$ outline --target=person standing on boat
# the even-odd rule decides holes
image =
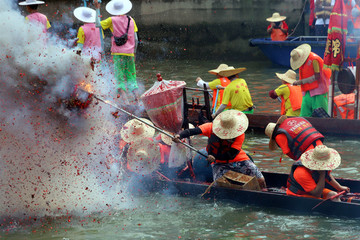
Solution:
[[[288,70],[285,74],[276,73],[277,77],[282,80],[282,84],[277,89],[269,91],[269,96],[274,99],[276,99],[280,97],[281,101],[281,115],[294,116],[299,116],[301,107],[302,99],[301,87],[297,86],[291,86],[296,80],[296,73],[292,70]]]
[[[273,16],[266,19],[270,23],[267,29],[268,34],[270,34],[272,41],[284,41],[287,39],[288,33],[288,26],[284,20],[286,19],[286,16],[279,16],[281,15],[277,12],[276,12],[271,15]]]
[[[128,0],[111,0],[106,6],[107,13],[114,15],[100,22],[103,29],[110,29],[113,34],[111,42],[111,54],[113,55],[114,67],[114,72],[117,83],[117,88],[121,98],[125,101],[127,101],[126,92],[130,92],[134,95],[136,102],[139,99],[138,86],[136,78],[135,57],[138,41],[137,33],[138,29],[134,19],[126,14],[132,9],[132,3]],[[94,2],[96,9],[100,9],[100,3],[96,0]],[[99,10],[97,10],[97,15],[99,14]]]
[[[328,108],[328,94],[329,86],[330,82],[331,70],[327,69],[323,69],[323,59],[316,54],[311,51],[311,46],[308,44],[303,44],[291,51],[290,56],[291,57],[290,62],[291,68],[294,70],[299,69],[299,79],[293,83],[294,86],[299,85],[301,86],[303,96],[300,116],[305,117],[311,117],[315,109],[322,108],[326,113]]]
[[[353,9],[352,10],[351,15],[353,18],[354,23],[353,30],[353,35],[356,37],[360,36],[360,2],[359,0],[355,0],[355,4],[356,3]]]
[[[339,154],[335,149],[329,148],[324,145],[320,145],[302,154],[301,158],[293,164],[287,183],[287,187],[286,194],[294,196],[317,198],[327,199],[338,194],[335,191],[325,188],[325,183],[327,183],[337,191],[343,191],[350,192],[350,189],[346,186],[340,185],[332,175],[331,171],[337,168],[341,162],[341,158]],[[340,201],[340,197],[333,199],[333,201]]]
[[[248,127],[248,120],[246,116],[243,112],[235,110],[230,110],[223,112],[216,117],[212,123],[205,123],[193,129],[184,130],[174,137],[173,141],[180,142],[182,138],[187,138],[191,136],[200,134],[208,137],[208,142],[206,150],[207,150],[208,156],[207,160],[212,163],[213,177],[214,181],[223,176],[229,170],[252,176],[256,176],[257,179],[261,188],[265,188],[266,186],[265,180],[263,175],[254,163],[250,159],[242,148],[242,145],[245,139],[245,132]]]
[[[49,22],[47,17],[43,14],[38,12],[38,6],[45,3],[44,1],[30,0],[25,0],[27,1],[20,2],[19,5],[24,6],[26,6],[26,9],[29,14],[30,15],[27,15],[25,19],[31,22],[39,22],[43,29],[44,34],[47,31],[51,26],[50,22]]]
[[[219,74],[226,77],[230,80],[230,84],[225,88],[221,105],[216,112],[212,115],[213,119],[227,108],[230,108],[236,110],[244,112],[242,113],[252,114],[254,110],[253,102],[246,82],[244,79],[240,78],[238,74],[246,70],[246,68],[239,68],[229,67],[219,72]],[[231,102],[231,107],[229,106]]]
[[[215,75],[217,78],[214,80],[210,82],[206,82],[202,80],[200,76],[196,78],[197,86],[201,88],[204,88],[204,84],[209,89],[213,90],[213,97],[212,108],[216,110],[217,110],[221,104],[223,97],[224,88],[230,84],[230,80],[226,77],[219,74],[220,71],[230,68],[227,64],[220,64],[217,69],[207,71],[211,74]],[[229,104],[228,108],[230,108],[232,104]]]
[[[315,0],[315,19],[316,17],[315,26],[315,32],[316,36],[327,36],[328,32],[328,28],[330,19],[330,15],[332,11],[332,9],[335,3],[335,0]]]
[[[101,42],[99,29],[96,28],[95,23],[96,11],[90,8],[86,7],[79,7],[74,10],[74,16],[79,20],[85,23],[84,25],[80,26],[77,36],[78,39],[77,44],[77,48],[78,48],[77,52],[86,56],[90,56],[99,61],[101,60]]]
[[[319,145],[322,145],[324,140],[324,136],[313,127],[309,121],[304,118],[300,117],[296,117],[288,118],[283,114],[277,121],[276,123],[270,123],[266,126],[265,130],[265,134],[270,138],[269,145],[269,149],[273,151],[280,147],[282,151],[282,153],[294,160],[298,160],[303,153]]]

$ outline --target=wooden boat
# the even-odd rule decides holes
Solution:
[[[323,58],[325,49],[327,37],[325,36],[301,36],[297,37],[291,37],[284,41],[272,41],[271,38],[262,38],[250,39],[249,42],[250,46],[259,48],[269,60],[276,64],[287,67],[290,67],[290,53],[293,49],[302,44],[306,43],[312,46],[312,51]],[[346,46],[345,57],[356,58],[356,56],[358,45],[357,41],[352,42],[347,42]]]
[[[216,186],[211,188],[209,192],[202,197],[208,200],[229,201],[242,204],[255,205],[268,208],[274,208],[287,210],[293,212],[305,214],[319,214],[339,217],[358,218],[360,217],[360,199],[354,199],[350,202],[343,201],[341,202],[325,201],[317,206],[315,206],[324,200],[318,199],[292,196],[288,196],[279,188],[285,187],[288,175],[279,173],[263,172],[264,176],[267,182],[269,191],[260,191],[229,188]],[[156,180],[155,182],[149,190],[157,192],[166,192],[166,194],[173,194],[190,197],[200,198],[209,186],[209,183],[198,183],[178,180],[174,181]],[[341,184],[350,187],[352,192],[360,192],[360,181],[347,179],[336,179]],[[342,198],[345,200],[346,196]]]

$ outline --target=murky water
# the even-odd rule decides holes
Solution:
[[[322,216],[312,216],[296,215],[282,210],[270,209],[220,202],[209,202],[196,197],[185,198],[160,194],[151,194],[140,197],[127,195],[125,199],[119,197],[119,203],[106,211],[84,216],[75,216],[71,215],[21,221],[8,222],[0,227],[0,239],[138,239],[359,239],[359,228],[360,220],[329,218]],[[145,88],[151,86],[156,79],[156,73],[161,72],[164,79],[181,80],[187,82],[189,86],[195,86],[195,77],[200,76],[205,80],[209,81],[214,78],[206,71],[217,67],[219,63],[224,62],[235,67],[247,67],[247,70],[240,75],[246,79],[254,102],[257,107],[256,112],[278,112],[281,105],[268,97],[268,91],[277,87],[281,82],[275,78],[275,72],[284,72],[288,69],[274,67],[268,62],[255,62],[249,63],[218,61],[220,62],[192,61],[155,61],[138,62],[138,79],[145,84]],[[267,148],[268,140],[264,134],[246,134],[244,149],[254,158],[255,162],[262,170],[280,172],[288,172],[292,163],[288,158],[279,163],[280,152],[269,152]],[[326,139],[327,145],[337,149],[342,155],[342,165],[333,172],[335,176],[360,179],[360,164],[358,160],[360,152],[358,139],[347,139],[331,137]],[[193,142],[197,148],[204,147],[205,139],[197,136]],[[202,96],[198,92],[191,96]]]

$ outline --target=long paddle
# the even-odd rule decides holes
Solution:
[[[322,201],[313,207],[312,210],[313,210],[325,202],[329,200],[331,200],[340,196],[344,194],[346,191],[344,191],[346,190],[342,191],[335,195]]]
[[[165,131],[155,126],[148,123],[140,118],[129,112],[121,108],[116,104],[112,102],[87,91],[86,91],[82,89],[82,91],[86,92],[93,95],[93,97],[104,103],[109,105],[126,114],[149,126],[166,135],[171,138],[175,137]],[[192,146],[184,142],[180,142],[180,143],[194,151],[203,156],[207,158],[207,156]]]
[[[215,114],[218,100],[219,92],[221,90],[217,89],[216,97],[214,106],[213,110],[213,114]]]

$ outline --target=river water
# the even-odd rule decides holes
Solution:
[[[106,210],[79,216],[51,216],[39,219],[29,219],[25,221],[8,221],[0,226],[0,239],[58,239],[62,240],[89,239],[360,239],[359,231],[360,220],[342,219],[331,217],[300,215],[276,209],[263,209],[259,207],[241,205],[233,203],[207,201],[196,197],[181,197],[154,193],[141,196],[132,196],[127,193],[125,198],[119,198],[118,204]],[[236,67],[246,67],[247,70],[240,75],[247,81],[254,103],[257,107],[255,112],[279,112],[280,104],[275,100],[269,98],[267,92],[277,87],[281,82],[275,78],[275,72],[284,73],[287,69],[277,67],[265,60],[261,62],[243,62],[176,60],[138,60],[137,65],[138,80],[148,89],[156,79],[156,73],[160,72],[164,79],[187,81],[188,86],[195,86],[195,78],[200,75],[206,82],[214,79],[207,71],[215,68],[223,62]],[[287,173],[292,163],[288,158],[279,163],[279,152],[269,152],[267,148],[268,140],[264,134],[248,133],[243,147],[253,158],[258,167],[262,170]],[[358,160],[360,152],[358,139],[339,137],[326,138],[327,145],[337,149],[342,156],[342,164],[333,172],[335,176],[356,179],[360,179],[360,164]],[[204,147],[205,139],[197,136],[193,142],[197,148]],[[198,93],[189,94],[194,97],[202,95]]]

